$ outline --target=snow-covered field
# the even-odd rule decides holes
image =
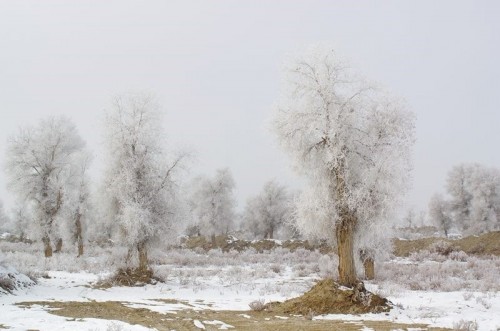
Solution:
[[[145,326],[131,325],[118,320],[90,318],[72,318],[57,316],[49,313],[49,308],[34,304],[21,306],[17,303],[46,301],[59,302],[94,302],[119,301],[132,308],[142,308],[165,314],[185,309],[204,310],[250,310],[249,303],[255,300],[276,301],[298,296],[312,286],[316,280],[329,275],[336,265],[336,258],[300,249],[294,252],[282,249],[261,253],[251,250],[240,253],[215,251],[206,252],[178,249],[165,253],[157,252],[153,255],[155,263],[154,268],[163,281],[157,284],[140,287],[113,287],[106,289],[91,286],[99,280],[108,276],[116,265],[109,262],[113,254],[98,254],[98,250],[93,251],[86,258],[77,260],[65,252],[48,262],[36,255],[31,255],[28,247],[26,252],[9,252],[8,245],[3,243],[3,265],[9,264],[38,277],[38,284],[0,296],[0,326],[12,330],[145,330]],[[427,255],[424,262],[421,254],[404,259],[395,259],[383,265],[376,280],[367,284],[368,289],[388,297],[395,305],[390,313],[382,314],[313,316],[313,319],[325,319],[355,321],[380,320],[409,324],[425,324],[434,327],[458,328],[460,321],[476,322],[479,330],[500,330],[500,279],[500,259],[471,257],[464,255],[449,258]],[[192,330],[215,325],[219,328],[232,328],[226,321],[192,320]]]

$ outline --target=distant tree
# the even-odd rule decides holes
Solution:
[[[431,199],[429,203],[429,214],[432,222],[442,230],[447,238],[449,232],[453,225],[452,218],[450,214],[451,211],[449,202],[444,199],[442,195],[436,193]]]
[[[477,164],[462,164],[452,168],[448,175],[447,184],[448,192],[451,198],[449,202],[452,218],[457,227],[465,234],[477,234],[500,229],[500,170],[496,168],[492,168]]]
[[[84,226],[85,220],[90,218],[90,195],[88,171],[91,160],[90,154],[82,153],[76,167],[75,166],[71,174],[72,181],[68,191],[68,200],[70,201],[65,209],[67,222],[66,221],[67,228],[66,229],[72,242],[76,243],[78,250],[78,257],[84,254],[84,231],[87,227]]]
[[[3,203],[0,199],[0,232],[3,231],[11,231],[11,227],[10,220],[6,214],[3,205]]]
[[[276,108],[273,127],[283,147],[292,156],[296,170],[309,179],[309,186],[302,194],[297,207],[297,224],[305,234],[326,238],[336,243],[339,259],[339,283],[350,287],[358,283],[354,262],[355,239],[358,233],[368,230],[371,223],[387,222],[389,213],[404,191],[407,182],[414,127],[412,114],[406,110],[401,102],[362,80],[330,49],[314,47],[307,50],[304,55],[295,58],[287,68],[286,87],[282,99]]]
[[[179,201],[178,186],[175,179],[185,157],[184,154],[176,156],[170,155],[165,152],[160,112],[158,106],[152,97],[140,93],[117,97],[113,103],[113,108],[106,118],[105,142],[107,146],[108,159],[103,191],[107,197],[107,223],[116,225],[122,242],[129,250],[129,259],[133,257],[133,252],[137,250],[138,262],[137,272],[145,273],[149,270],[148,248],[159,239],[171,238],[179,218]]]
[[[7,171],[9,179],[9,185],[16,193],[21,202],[29,205],[33,215],[35,236],[43,241],[45,257],[51,257],[53,251],[52,242],[56,242],[56,251],[61,249],[62,241],[60,236],[61,216],[64,205],[67,201],[67,192],[68,184],[71,180],[71,171],[77,165],[80,153],[84,150],[85,143],[78,134],[76,128],[70,120],[64,117],[52,117],[40,122],[37,126],[23,129],[9,140],[7,152]]]
[[[452,168],[447,177],[447,193],[451,196],[451,200],[449,201],[451,210],[453,215],[453,220],[457,225],[458,228],[467,230],[471,222],[470,217],[472,206],[472,196],[470,190],[470,178],[471,168],[466,165],[462,164]]]
[[[191,209],[194,219],[194,226],[198,226],[199,233],[205,236],[210,236],[215,241],[215,235],[226,234],[232,229],[235,217],[235,207],[236,203],[233,194],[235,183],[233,178],[229,169],[217,169],[214,178],[200,177],[195,180],[193,186],[194,186],[190,201]]]
[[[410,229],[415,227],[416,223],[416,214],[413,208],[412,208],[408,210],[405,217],[404,218],[404,224],[408,226]]]
[[[291,218],[292,206],[291,196],[288,192],[285,187],[274,181],[268,181],[264,186],[262,191],[256,196],[248,199],[243,217],[244,227],[256,237],[268,238],[273,239],[275,235],[285,224]]]

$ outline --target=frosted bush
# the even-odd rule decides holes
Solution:
[[[461,320],[458,322],[453,323],[453,330],[458,331],[474,331],[478,330],[478,325],[476,321],[471,321]]]
[[[258,299],[260,300],[256,300],[249,303],[249,307],[254,311],[262,311],[264,310],[266,306],[265,301],[264,299]]]
[[[466,262],[469,256],[463,251],[453,251],[449,254],[449,258],[456,261]]]

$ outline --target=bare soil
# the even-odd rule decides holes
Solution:
[[[392,305],[388,300],[370,292],[365,289],[363,283],[359,283],[355,288],[347,288],[340,286],[330,278],[320,281],[307,292],[299,297],[288,300],[282,303],[270,303],[267,308],[268,311],[290,314],[298,314],[306,316],[311,315],[336,314],[352,314],[375,313],[382,313],[390,311]]]
[[[116,301],[100,302],[90,301],[92,302],[24,302],[17,304],[22,307],[29,308],[35,305],[40,305],[50,309],[49,313],[75,320],[87,318],[95,318],[122,321],[131,324],[138,324],[146,327],[155,328],[160,331],[167,330],[198,330],[194,325],[194,320],[202,321],[207,331],[218,330],[221,325],[212,325],[204,322],[209,321],[221,321],[234,327],[234,330],[271,331],[269,330],[280,331],[300,330],[321,331],[327,330],[338,331],[360,330],[367,328],[383,331],[396,330],[430,330],[437,331],[450,329],[431,328],[423,324],[404,324],[381,321],[354,321],[326,320],[310,320],[303,316],[291,315],[279,315],[275,312],[231,311],[196,310],[182,310],[171,313],[162,314],[143,308],[132,308],[125,306],[129,303]]]
[[[397,256],[406,257],[410,255],[411,253],[423,250],[429,250],[430,247],[437,242],[442,241],[449,243],[451,246],[452,250],[459,251],[463,251],[470,255],[493,255],[500,256],[500,231],[496,231],[477,236],[470,236],[462,239],[454,240],[443,238],[426,238],[415,240],[404,240],[394,239],[394,254]]]

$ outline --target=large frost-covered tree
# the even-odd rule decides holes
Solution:
[[[40,121],[38,125],[20,130],[18,134],[10,138],[7,151],[7,171],[9,179],[9,186],[16,192],[21,204],[28,204],[31,210],[32,218],[35,222],[33,232],[37,238],[41,239],[44,245],[44,252],[46,257],[52,256],[52,242],[61,242],[61,236],[62,211],[68,200],[68,185],[72,179],[71,175],[74,167],[78,165],[80,155],[84,149],[85,143],[78,134],[75,126],[70,120],[64,117],[52,117],[45,120]]]
[[[339,260],[339,283],[350,286],[358,282],[354,262],[354,250],[360,246],[355,240],[360,232],[369,231],[370,224],[388,221],[391,209],[401,196],[407,184],[408,172],[410,168],[410,151],[414,138],[414,122],[412,113],[406,110],[402,102],[363,80],[342,61],[333,50],[325,47],[310,47],[287,65],[284,91],[274,113],[273,128],[285,150],[291,155],[296,170],[308,179],[309,185],[299,199],[296,212],[297,225],[306,234],[329,239],[336,243]]]
[[[234,193],[235,183],[232,174],[228,168],[217,170],[214,178],[200,177],[196,179],[193,185],[193,190],[189,201],[195,225],[198,226],[200,234],[206,236],[210,236],[214,239],[215,235],[226,234],[232,229],[235,217],[235,204]]]
[[[256,196],[248,199],[243,216],[244,227],[256,237],[268,238],[273,239],[276,234],[285,224],[290,219],[291,213],[291,196],[288,192],[285,187],[272,180],[266,183],[260,193]]]
[[[105,140],[109,159],[107,171],[105,177],[104,190],[108,199],[108,209],[109,222],[118,226],[120,237],[123,243],[129,250],[129,259],[136,250],[138,254],[138,272],[147,272],[149,267],[148,254],[148,248],[156,240],[172,236],[178,217],[178,193],[175,178],[182,163],[184,155],[167,154],[164,148],[164,141],[159,108],[153,97],[143,94],[132,94],[115,98],[112,111],[107,115]]]

